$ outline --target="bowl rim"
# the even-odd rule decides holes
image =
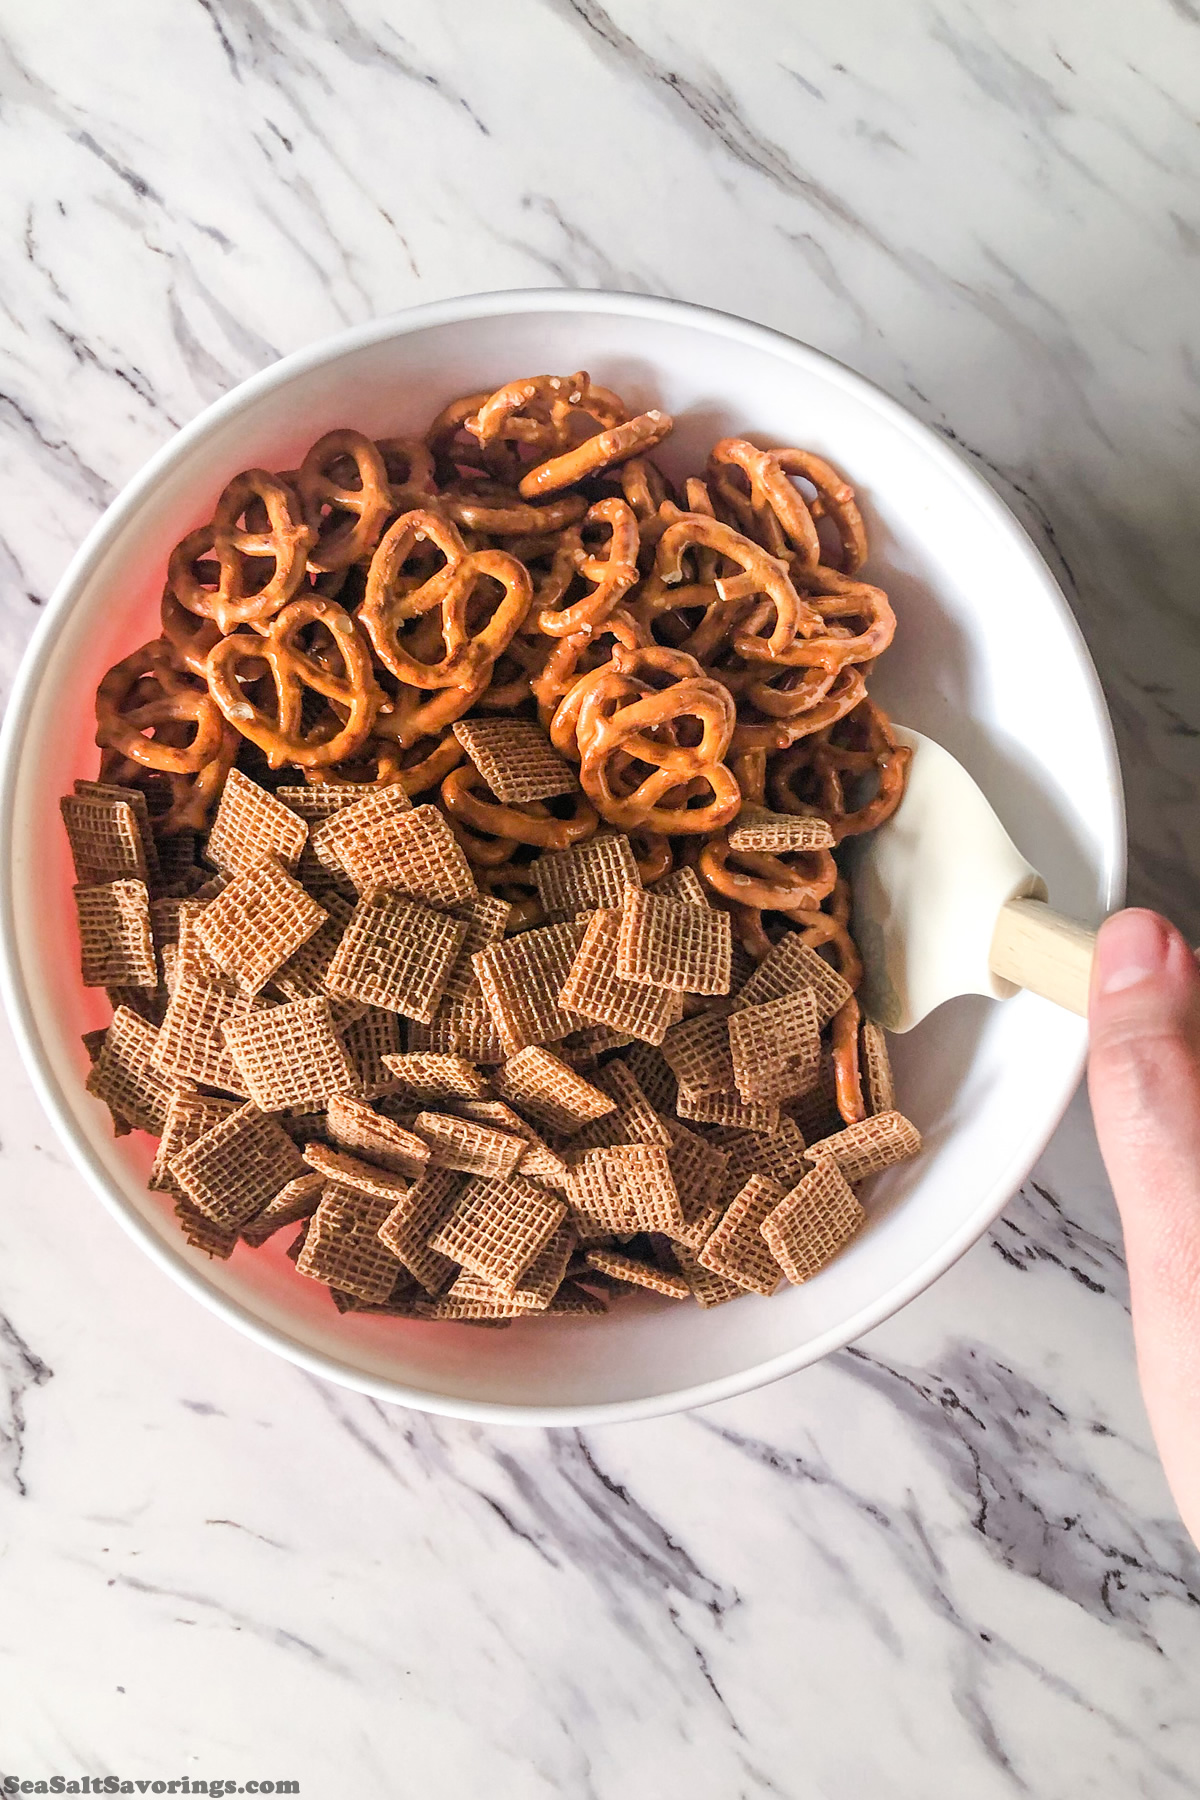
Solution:
[[[1104,824],[1113,847],[1104,902],[1110,910],[1123,900],[1126,871],[1125,805],[1117,749],[1103,689],[1080,627],[1043,556],[1019,519],[956,447],[916,418],[873,382],[830,355],[774,329],[694,302],[600,289],[525,288],[490,291],[422,303],[322,338],[275,361],[215,400],[167,440],[129,480],[96,521],[65,568],[21,660],[0,734],[0,990],[34,1089],[77,1167],[108,1209],[153,1261],[219,1318],[309,1373],[388,1402],[462,1420],[539,1428],[634,1422],[712,1404],[783,1379],[855,1341],[924,1291],[975,1243],[1025,1178],[1060,1122],[1082,1072],[1086,1041],[1065,1065],[1047,1129],[1000,1170],[969,1217],[918,1268],[849,1318],[807,1343],[733,1374],[633,1400],[550,1406],[487,1401],[437,1393],[369,1373],[335,1356],[312,1349],[210,1285],[204,1274],[158,1237],[128,1204],[79,1132],[40,1036],[36,1007],[17,957],[12,862],[19,749],[46,663],[74,603],[113,542],[169,467],[218,426],[302,373],[380,341],[435,327],[535,311],[605,313],[696,326],[802,366],[819,367],[824,377],[864,400],[937,460],[1013,541],[1068,634],[1099,725],[1108,766],[1109,815]]]

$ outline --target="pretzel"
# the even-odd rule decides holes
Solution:
[[[516,844],[529,844],[543,849],[562,850],[593,835],[600,821],[594,808],[582,794],[568,796],[572,809],[569,818],[554,817],[543,802],[501,803],[493,798],[481,773],[470,762],[450,771],[441,784],[442,803],[453,825],[504,843],[506,853],[496,861],[507,860]]]
[[[393,490],[402,489],[409,493],[419,493],[432,496],[437,492],[433,454],[423,439],[415,436],[398,437],[377,440],[375,445],[383,464],[387,480]]]
[[[143,767],[172,774],[194,775],[219,755],[225,735],[221,717],[208,692],[180,667],[172,647],[164,638],[151,641],[113,666],[102,679],[96,692],[97,745],[120,754]],[[181,733],[164,731],[165,727],[195,727],[191,741],[181,744],[169,741]]]
[[[302,584],[313,536],[300,513],[296,495],[276,477],[263,469],[252,469],[235,476],[219,497],[211,522],[188,534],[172,551],[168,561],[167,588],[185,609],[201,617],[214,619],[222,634],[243,623],[261,623],[273,617],[295,594]],[[199,571],[215,565],[215,584],[210,584]],[[271,571],[265,582],[258,579],[267,564]]]
[[[558,639],[592,631],[608,617],[640,576],[637,565],[639,538],[636,516],[623,500],[607,499],[590,506],[582,522],[579,550],[572,554],[576,571],[581,578],[593,584],[592,591],[571,605],[559,608],[546,604],[537,614],[536,623],[541,632]],[[581,536],[590,528],[607,527],[610,533],[606,556],[587,553]]]
[[[668,588],[684,582],[683,554],[695,545],[710,549],[740,566],[741,574],[717,579],[713,584],[721,601],[731,603],[764,599],[775,614],[770,637],[751,640],[766,658],[778,657],[791,648],[797,637],[809,638],[823,629],[822,615],[796,592],[785,563],[769,555],[761,546],[724,523],[701,514],[685,514],[669,525],[658,542],[652,581],[648,584],[647,597],[654,595],[660,585]],[[734,639],[740,654],[748,654],[739,641]]]
[[[156,837],[164,838],[178,833],[206,830],[214,806],[219,800],[229,771],[234,765],[241,743],[238,732],[222,721],[221,741],[215,756],[193,773],[154,771],[108,747],[101,754],[100,781],[141,788],[146,793]],[[165,793],[166,805],[160,802]]]
[[[883,591],[866,583],[854,581],[829,568],[822,567],[797,571],[797,581],[818,603],[822,617],[822,630],[803,640],[796,640],[785,650],[773,652],[760,634],[772,608],[763,602],[747,618],[743,629],[733,637],[734,646],[741,656],[792,665],[816,665],[835,670],[848,662],[859,663],[874,660],[891,644],[895,629],[895,615]],[[864,622],[859,631],[828,622],[841,617],[855,617]]]
[[[674,420],[668,415],[656,409],[604,430],[574,448],[545,461],[523,476],[518,485],[519,494],[528,499],[564,488],[656,446],[673,430]]]
[[[789,916],[797,909],[818,908],[825,897],[833,891],[837,878],[837,868],[830,850],[801,851],[782,856],[759,851],[732,851],[726,829],[708,838],[699,855],[699,873],[714,893],[759,910],[778,911]]]
[[[608,635],[628,649],[649,645],[651,640],[627,611],[618,605],[598,629],[555,640],[539,674],[532,679],[531,688],[538,705],[539,718],[544,728],[553,735],[553,722],[559,705],[571,694],[581,677],[580,664],[586,662],[585,674],[608,666],[609,652],[599,639]],[[556,747],[575,760],[579,760],[574,738],[574,714],[562,742],[556,740]]]
[[[727,824],[741,806],[741,795],[735,778],[723,761],[736,719],[729,690],[705,675],[693,658],[657,647],[629,650],[616,646],[609,668],[587,678],[574,729],[581,758],[580,783],[606,821],[629,828],[647,828],[661,834],[707,832]],[[687,719],[700,723],[700,743],[686,746],[679,741],[679,726]],[[559,719],[574,697],[569,694],[555,717],[550,736],[559,748]],[[672,685],[657,691],[646,676],[667,673]],[[685,804],[706,790],[711,798],[699,808]],[[638,764],[651,764],[650,773],[640,776]]]
[[[897,743],[886,715],[867,697],[858,706],[835,724],[803,740],[782,755],[772,767],[770,782],[773,801],[780,811],[797,812],[815,810],[829,820],[837,842],[876,828],[893,813],[903,794],[912,752]],[[859,778],[873,774],[878,777],[875,795],[856,808],[846,806],[845,777]]]
[[[539,536],[556,534],[581,518],[587,510],[587,503],[581,495],[562,495],[543,506],[534,506],[523,500],[517,491],[497,483],[476,482],[470,485],[445,489],[436,496],[436,507],[460,527],[476,532],[506,537]]]
[[[504,551],[468,552],[456,528],[430,511],[420,510],[402,515],[387,531],[372,559],[365,596],[359,615],[381,662],[402,682],[424,689],[464,688],[489,675],[492,665],[524,620],[532,597],[532,584],[525,566]],[[410,619],[418,620],[440,608],[442,658],[434,663],[421,660],[399,640],[399,627]],[[403,568],[417,542],[430,539],[446,558],[445,567],[416,587],[406,590]],[[499,583],[505,594],[486,623],[472,632],[469,607],[479,582],[486,577]]]
[[[344,429],[327,432],[306,453],[295,480],[312,542],[308,555],[308,568],[315,573],[340,571],[369,556],[393,507],[387,468],[379,448],[359,431]],[[357,477],[357,486],[348,486],[349,464]]]
[[[177,663],[202,679],[206,679],[206,660],[209,651],[223,634],[213,619],[197,616],[184,607],[168,585],[164,589],[160,605],[160,618],[162,633],[174,653]]]
[[[383,697],[374,677],[369,650],[350,615],[334,602],[315,596],[294,601],[279,614],[263,634],[236,633],[223,639],[208,655],[208,676],[211,695],[232,726],[262,749],[272,769],[290,762],[302,768],[327,768],[356,755],[371,734]],[[256,658],[265,661],[277,696],[274,717],[253,703],[238,679],[239,671]],[[345,710],[340,728],[305,734],[301,706],[307,689]],[[304,650],[296,641],[300,633],[313,623],[326,626],[339,653],[344,673],[332,672],[324,657]]]

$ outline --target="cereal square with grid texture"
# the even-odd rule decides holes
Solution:
[[[872,1176],[916,1156],[922,1148],[921,1134],[905,1116],[893,1110],[846,1126],[839,1132],[809,1145],[807,1155],[812,1162],[833,1161],[849,1185],[854,1186]]]
[[[860,1055],[867,1101],[872,1115],[895,1111],[896,1097],[892,1069],[884,1029],[873,1020],[863,1020],[860,1033]]]
[[[224,1039],[225,1025],[249,1015],[255,1003],[229,980],[202,972],[182,952],[177,959],[174,984],[154,1049],[154,1065],[177,1085],[197,1083],[238,1094],[247,1093],[242,1077]]]
[[[672,1299],[685,1300],[691,1297],[691,1288],[685,1279],[653,1264],[610,1248],[599,1247],[588,1249],[585,1254],[588,1268],[626,1285],[644,1288]]]
[[[773,1103],[745,1102],[736,1091],[696,1095],[681,1087],[677,1093],[676,1108],[679,1118],[698,1123],[709,1124],[756,1132],[771,1132],[777,1128],[781,1116],[779,1104]]]
[[[359,1078],[334,1028],[328,999],[308,999],[265,1008],[228,1019],[223,1028],[225,1041],[251,1099],[266,1112],[288,1108],[321,1109],[332,1095],[354,1091]]]
[[[512,911],[511,903],[490,894],[482,894],[446,909],[465,924],[465,935],[443,993],[443,1000],[458,999],[480,995],[481,990],[473,959],[475,952],[503,939]]]
[[[569,921],[528,930],[489,946],[472,958],[486,999],[507,1052],[512,1055],[526,1047],[554,1042],[589,1023],[585,1018],[560,1004],[559,997],[585,933],[586,926]]]
[[[169,858],[172,847],[181,842],[192,854],[191,859],[194,863],[195,835],[184,833],[160,842],[155,838],[146,794],[141,788],[77,778],[72,785],[75,798],[93,798],[127,803],[132,809],[141,838],[147,866],[146,880],[151,893],[162,893],[169,874],[164,866],[164,858]]]
[[[818,999],[813,989],[804,988],[769,1002],[737,1010],[728,1019],[728,1036],[737,1089],[743,1100],[763,1103],[782,1102],[805,1094],[817,1084],[822,1045],[818,1016]]]
[[[326,1113],[326,1128],[333,1143],[341,1149],[356,1153],[386,1170],[408,1177],[418,1176],[430,1161],[430,1150],[425,1140],[395,1121],[376,1112],[363,1100],[343,1094],[331,1096]]]
[[[399,1264],[393,1252],[380,1240],[379,1231],[390,1211],[387,1200],[330,1180],[309,1223],[304,1243],[296,1262],[297,1272],[370,1304],[386,1302],[395,1288]]]
[[[675,1254],[680,1272],[688,1283],[693,1297],[703,1309],[708,1310],[736,1299],[746,1291],[728,1278],[705,1267],[687,1247],[676,1247]]]
[[[211,1258],[228,1260],[240,1240],[240,1234],[236,1229],[220,1226],[208,1218],[181,1194],[175,1198],[174,1213],[186,1243],[205,1252]]]
[[[407,1038],[409,1051],[460,1056],[473,1064],[491,1066],[503,1061],[505,1044],[487,1000],[481,991],[458,998],[445,998],[428,1026],[413,1022],[408,1026]]]
[[[686,865],[681,865],[650,885],[649,891],[662,896],[696,904],[711,905],[711,897],[694,869]]]
[[[359,900],[324,976],[329,992],[397,1012],[425,1024],[432,1020],[467,930],[463,922],[395,892],[377,892]]]
[[[503,1175],[513,1172],[524,1156],[527,1148],[526,1141],[520,1136],[471,1119],[433,1111],[421,1111],[413,1122],[413,1130],[429,1147],[430,1165],[470,1174]]]
[[[571,1165],[567,1191],[574,1218],[584,1241],[599,1234],[619,1235],[640,1231],[660,1232],[670,1236],[684,1225],[684,1218],[670,1166],[669,1152],[661,1146],[614,1145],[590,1150]]]
[[[852,1190],[834,1163],[828,1161],[818,1164],[766,1216],[759,1229],[771,1253],[789,1281],[797,1286],[818,1272],[853,1237],[865,1222],[865,1215]]]
[[[276,1121],[250,1103],[223,1117],[171,1158],[166,1168],[192,1205],[219,1226],[237,1230],[267,1204],[286,1184],[308,1172],[299,1151]]]
[[[87,1091],[105,1103],[116,1118],[123,1120],[128,1126],[160,1135],[165,1123],[169,1101],[183,1083],[170,1079],[154,1064],[153,1055],[160,1031],[127,1007],[119,1007],[115,1014],[87,1079]]]
[[[707,1012],[694,1015],[671,1027],[663,1041],[662,1054],[680,1086],[695,1096],[732,1091],[736,1086],[727,1020],[721,1015]]]
[[[411,1186],[408,1193],[396,1202],[379,1228],[380,1240],[393,1252],[428,1294],[437,1294],[448,1285],[458,1266],[456,1262],[429,1247],[429,1240],[451,1212],[463,1186],[462,1177],[446,1169],[427,1169]]]
[[[181,1092],[173,1095],[167,1107],[163,1128],[147,1184],[150,1189],[182,1195],[182,1191],[169,1172],[169,1161],[184,1148],[239,1108],[237,1101],[206,1097],[190,1092]]]
[[[273,986],[289,1000],[320,997],[326,993],[324,982],[326,973],[352,915],[353,905],[331,890],[324,890],[319,903],[328,915],[322,925],[282,964],[273,977]]]
[[[609,1095],[615,1105],[609,1118],[596,1121],[598,1125],[611,1124],[608,1142],[656,1144],[669,1149],[673,1140],[666,1121],[652,1104],[626,1059],[615,1059],[596,1074],[596,1085]]]
[[[195,935],[216,964],[236,981],[243,992],[256,995],[293,955],[328,921],[328,914],[289,873],[276,856],[271,855],[232,878],[218,896],[206,905],[195,919]]]
[[[627,890],[622,908],[616,970],[626,979],[685,992],[708,995],[729,993],[731,974],[732,931],[729,913],[706,906],[634,889]]]
[[[831,849],[835,841],[834,834],[828,822],[822,817],[775,812],[746,802],[728,831],[728,841],[731,849],[737,852],[754,852],[780,855]]]
[[[303,1160],[310,1169],[327,1179],[351,1186],[385,1199],[393,1206],[407,1196],[412,1184],[407,1177],[387,1170],[372,1162],[343,1150],[335,1149],[322,1141],[314,1140],[304,1144],[302,1150]]]
[[[451,1212],[429,1240],[431,1248],[511,1295],[523,1275],[566,1218],[567,1207],[562,1200],[518,1175],[475,1177],[467,1181]]]
[[[556,752],[540,726],[531,721],[499,716],[458,720],[451,729],[497,800],[504,804],[519,804],[543,800],[577,791],[579,783],[575,770]]]
[[[361,1007],[361,1003],[330,996],[331,1017],[341,1045],[355,1073],[355,1082],[351,1091],[358,1097],[368,1101],[383,1098],[391,1094],[395,1084],[383,1058],[400,1051],[401,1046],[399,1017],[391,1011],[372,1006],[363,1007],[358,1013],[347,1018],[339,1017],[339,1008]]]
[[[286,868],[295,868],[308,836],[308,823],[271,794],[233,767],[228,773],[216,814],[204,848],[205,857],[222,873],[231,877],[246,873],[273,853]]]
[[[251,1247],[258,1248],[267,1242],[278,1230],[310,1218],[318,1205],[325,1186],[325,1177],[315,1172],[308,1172],[288,1182],[267,1204],[264,1208],[241,1227],[240,1237]]]
[[[659,1045],[677,1017],[679,996],[667,987],[650,985],[630,979],[619,972],[619,940],[621,913],[611,909],[600,909],[594,912],[560,993],[561,1004],[569,1010],[648,1043]]]
[[[741,1287],[768,1297],[775,1292],[784,1274],[760,1232],[763,1221],[785,1198],[785,1189],[769,1177],[755,1174],[750,1177],[735,1196],[698,1253],[698,1261],[709,1270],[734,1282]]]
[[[676,1109],[677,1081],[660,1048],[639,1042],[633,1044],[620,1060],[633,1075],[652,1106],[660,1113],[674,1113]]]
[[[546,851],[532,863],[531,870],[543,907],[549,915],[570,914],[599,907],[620,908],[628,887],[641,888],[641,879],[635,855],[628,837],[621,833],[604,833],[561,851]]]
[[[613,1112],[615,1103],[610,1095],[586,1080],[544,1047],[530,1046],[507,1060],[496,1074],[494,1084],[497,1095],[523,1111],[533,1120],[554,1132],[569,1136],[589,1121]]]
[[[87,886],[125,878],[149,882],[149,870],[146,848],[138,815],[130,801],[91,794],[77,794],[60,798],[60,810],[69,841],[78,883]]]
[[[474,897],[477,891],[470,867],[443,814],[430,803],[414,807],[397,783],[374,791],[368,798],[332,817],[314,833],[314,847],[332,852],[351,877],[360,895],[378,890],[397,891],[436,907],[447,907]]]
[[[824,1027],[847,1000],[851,998],[853,990],[841,975],[804,941],[801,932],[789,932],[771,951],[736,995],[735,1010],[768,1003],[800,989],[810,988],[816,993],[819,1026]]]
[[[148,891],[144,882],[134,879],[122,879],[111,882],[74,888],[81,948],[81,972],[84,985],[93,987],[122,986],[157,988],[159,973],[154,947]]]
[[[483,1099],[491,1092],[489,1083],[469,1061],[459,1055],[412,1051],[404,1054],[391,1054],[384,1058],[387,1069],[401,1089],[421,1101],[430,1102],[464,1099]]]
[[[502,1100],[461,1100],[455,1103],[455,1110],[460,1116],[490,1125],[523,1139],[528,1147],[516,1168],[528,1178],[549,1186],[565,1187],[568,1171],[563,1158],[544,1141],[530,1124]]]

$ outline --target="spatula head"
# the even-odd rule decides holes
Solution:
[[[1019,897],[1046,898],[1046,884],[1016,849],[975,781],[944,748],[915,731],[896,726],[896,737],[914,750],[905,796],[890,821],[852,844],[851,863],[855,934],[866,969],[860,998],[867,1014],[894,1032],[908,1031],[945,1000],[967,992],[1006,998],[1018,990],[990,972],[988,957],[997,917],[1006,900]]]

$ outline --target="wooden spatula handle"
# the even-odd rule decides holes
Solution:
[[[1096,932],[1052,910],[1045,902],[1031,898],[1007,901],[998,916],[988,960],[993,973],[1082,1016],[1086,1016]]]

